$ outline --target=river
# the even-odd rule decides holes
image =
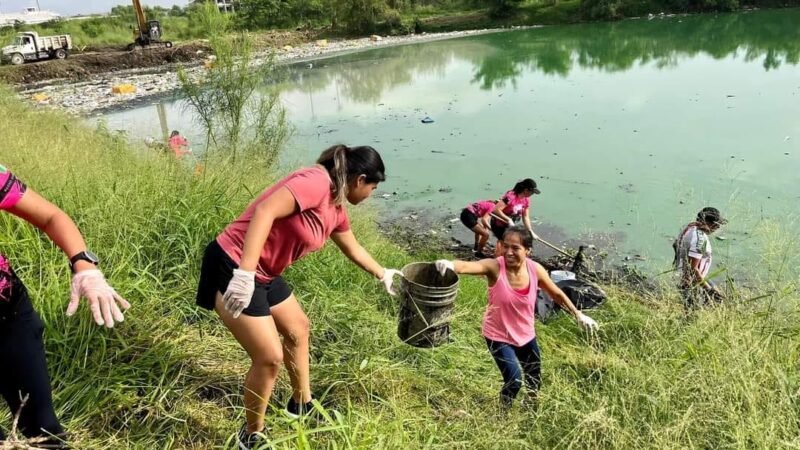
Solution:
[[[464,205],[476,200],[497,198],[520,178],[534,177],[543,193],[532,198],[532,214],[543,237],[560,242],[614,241],[620,254],[657,268],[666,266],[671,259],[671,238],[705,205],[717,206],[730,221],[714,241],[715,251],[727,264],[746,265],[780,234],[797,234],[800,153],[800,9],[788,9],[728,14],[646,18],[619,22],[546,27],[364,51],[290,66],[279,88],[296,132],[287,153],[293,163],[311,163],[322,149],[337,142],[377,147],[386,161],[388,180],[379,190],[392,196],[370,200],[388,217],[409,217],[408,211],[440,218],[456,218]],[[105,114],[102,118],[111,129],[126,129],[133,138],[162,135],[156,106],[148,105]],[[162,102],[169,129],[180,129],[197,147],[203,136],[179,100]],[[435,122],[421,123],[428,116]]]

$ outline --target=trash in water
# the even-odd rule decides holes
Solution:
[[[428,116],[427,116],[420,121],[425,124],[429,124],[434,122],[434,120]]]

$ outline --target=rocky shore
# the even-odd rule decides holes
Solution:
[[[136,103],[155,96],[163,96],[176,91],[179,87],[177,72],[180,64],[172,64],[154,68],[126,70],[91,76],[84,80],[73,82],[55,80],[19,87],[18,95],[23,99],[44,107],[53,107],[78,115],[90,115]],[[280,63],[288,64],[372,48],[453,38],[504,31],[500,29],[485,29],[442,33],[384,37],[374,36],[359,39],[329,40],[319,40],[294,47],[288,45],[274,50],[276,60]],[[190,77],[200,77],[205,69],[203,62],[211,54],[197,49],[197,61],[182,64]],[[264,59],[269,55],[265,50],[257,58]]]

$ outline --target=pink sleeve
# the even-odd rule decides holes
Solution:
[[[331,195],[330,178],[324,170],[317,168],[302,169],[289,175],[287,180],[284,185],[293,195],[301,212],[318,206]]]
[[[27,189],[25,184],[23,183],[4,167],[0,164],[0,210],[8,210],[17,204]]]
[[[350,225],[349,218],[345,209],[343,207],[342,210],[342,217],[339,223],[333,232],[337,233],[340,232],[344,232],[350,230],[351,226]]]

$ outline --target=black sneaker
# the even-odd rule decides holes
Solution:
[[[285,411],[287,415],[294,419],[298,419],[302,416],[306,416],[314,411],[314,407],[312,402],[308,402],[304,404],[299,403],[290,398],[286,406]]]
[[[254,450],[261,444],[262,444],[260,448],[269,448],[263,445],[267,443],[262,436],[265,432],[257,433],[247,433],[247,424],[243,424],[237,434],[236,438],[239,450]]]

